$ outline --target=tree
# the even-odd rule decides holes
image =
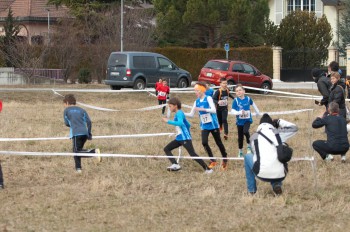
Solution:
[[[314,12],[311,13],[303,11],[294,11],[285,17],[281,22],[277,31],[277,36],[274,45],[281,46],[283,50],[282,66],[286,68],[288,67],[299,68],[308,68],[322,65],[327,58],[328,53],[327,50],[332,38],[331,27],[324,15],[320,18],[318,20]]]
[[[346,51],[345,47],[349,44],[350,44],[350,0],[345,0],[343,1],[342,1],[344,5],[344,9],[339,25],[339,29],[338,31],[340,38],[339,38],[341,42],[338,46],[339,47],[342,54],[346,55]]]
[[[0,37],[0,47],[4,57],[5,57],[5,62],[7,67],[13,67],[15,66],[10,58],[16,55],[12,53],[17,49],[15,49],[17,36],[20,30],[18,25],[15,22],[13,15],[12,9],[10,7],[8,13],[5,23],[4,27],[5,31],[5,35]]]
[[[195,47],[220,47],[227,42],[232,42],[235,46],[246,45],[250,45],[254,46],[263,44],[264,20],[269,16],[268,0],[253,0],[249,1],[243,0],[181,0],[177,1],[173,0],[153,0],[157,14],[157,40],[162,44],[181,45]]]

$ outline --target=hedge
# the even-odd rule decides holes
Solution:
[[[198,80],[198,76],[202,67],[203,67],[208,60],[215,59],[226,59],[226,52],[222,49],[217,48],[209,49],[200,49],[177,47],[168,47],[166,48],[155,48],[150,50],[153,52],[159,53],[167,57],[180,67],[190,72],[192,76],[193,80]],[[229,52],[229,60],[239,60],[244,61],[250,63],[260,70],[263,73],[271,77],[273,73],[272,50],[270,47],[263,47],[239,48],[231,49]]]

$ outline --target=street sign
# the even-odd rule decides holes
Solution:
[[[227,53],[230,49],[230,47],[228,43],[227,42],[224,46],[224,49]]]

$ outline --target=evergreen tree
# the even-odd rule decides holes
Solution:
[[[4,54],[6,66],[9,67],[14,67],[14,65],[12,61],[11,61],[14,56],[13,51],[15,51],[16,41],[17,36],[20,30],[18,25],[15,23],[15,19],[14,19],[12,10],[13,9],[9,8],[8,14],[4,25],[5,35],[1,37],[0,42],[1,42],[1,46],[0,47],[3,54]]]
[[[331,27],[326,18],[323,14],[322,18],[317,19],[315,13],[311,13],[304,11],[294,11],[285,17],[281,22],[278,29],[275,45],[280,46],[283,48],[282,66],[286,68],[288,67],[299,68],[307,68],[319,66],[327,59],[328,52],[327,50],[332,38]]]
[[[343,2],[344,6],[344,10],[339,25],[339,30],[338,30],[340,38],[339,38],[341,42],[338,46],[342,54],[346,55],[345,47],[349,44],[350,44],[350,0],[344,0]]]

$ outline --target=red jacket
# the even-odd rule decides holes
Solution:
[[[158,87],[164,85],[160,82],[156,82],[155,87],[156,91]]]
[[[170,89],[169,86],[165,86],[161,85],[156,88],[156,89],[158,92],[158,97],[157,95],[158,100],[165,100],[167,99],[167,95],[170,93]]]

